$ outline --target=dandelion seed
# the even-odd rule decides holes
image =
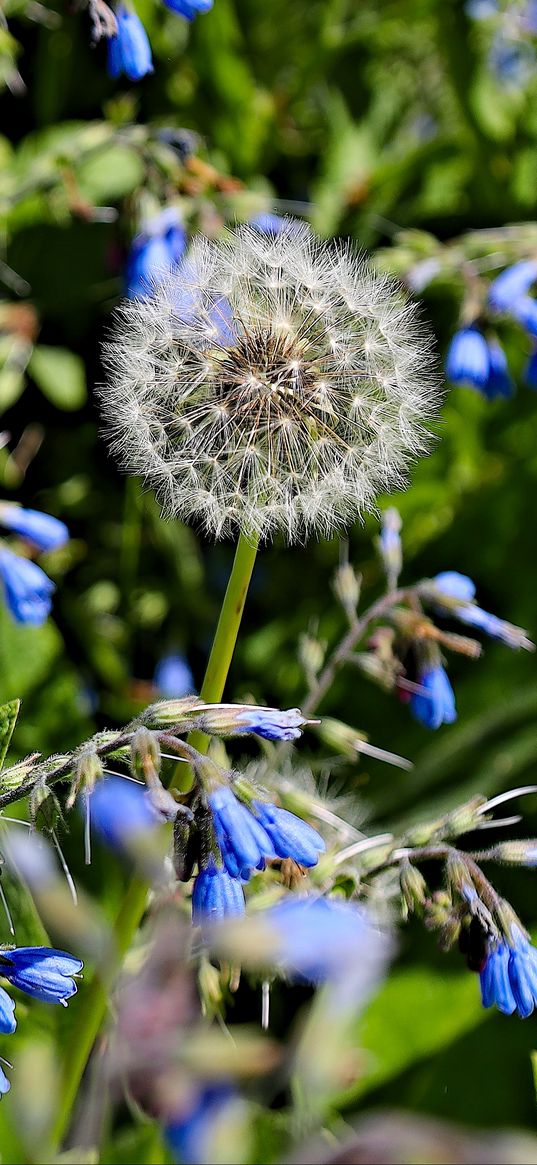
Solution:
[[[333,245],[317,239],[308,227],[291,222],[275,236],[242,226],[217,243],[198,237],[180,268],[159,283],[150,297],[122,304],[105,355],[109,379],[100,393],[112,447],[124,469],[142,476],[155,489],[165,515],[199,522],[207,532],[218,538],[237,530],[264,538],[282,530],[291,542],[313,534],[329,536],[371,508],[380,492],[402,486],[408,462],[427,448],[426,422],[438,409],[440,394],[431,363],[431,339],[404,294],[392,281],[373,272],[348,244]]]

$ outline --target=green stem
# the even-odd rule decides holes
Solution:
[[[95,976],[85,996],[85,1006],[67,1048],[63,1063],[60,1096],[56,1118],[51,1136],[55,1146],[60,1146],[68,1128],[72,1109],[89,1056],[107,1011],[108,991],[141,922],[146,906],[148,886],[136,876],[132,881],[122,902],[114,926],[114,935],[117,960],[115,967]],[[236,642],[259,543],[241,534],[238,544],[211,651],[200,696],[207,702],[220,702],[223,693]],[[198,751],[206,752],[209,737],[196,731],[190,739]],[[174,788],[186,765],[177,765],[170,782],[170,787]]]

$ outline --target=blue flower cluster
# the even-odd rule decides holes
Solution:
[[[107,66],[109,75],[114,79],[123,74],[130,80],[134,82],[153,72],[153,66],[150,42],[143,24],[133,7],[120,3],[116,9],[117,34],[109,38]],[[213,7],[213,0],[164,0],[165,7],[191,21],[199,14],[208,12]]]
[[[455,384],[468,385],[476,389],[489,399],[512,396],[514,389],[514,384],[509,372],[505,352],[496,337],[486,337],[476,321],[456,332],[449,347],[446,362],[446,377]],[[537,343],[537,300],[529,294],[532,284],[537,281],[537,260],[520,260],[507,268],[489,285],[488,306],[492,313],[508,315],[524,328],[528,335]],[[531,389],[537,389],[537,348],[529,358],[524,373],[525,382]]]
[[[42,569],[30,559],[19,555],[2,543],[0,547],[0,575],[8,608],[17,622],[39,625],[45,621],[51,609],[54,585]],[[25,509],[14,504],[2,502],[0,506],[0,524],[27,541],[35,551],[47,551],[61,547],[68,540],[69,534],[65,524],[52,516],[30,509]]]
[[[200,870],[195,882],[193,894],[194,921],[201,921],[204,916],[215,919],[243,912],[244,904],[241,882],[248,881],[253,871],[264,869],[266,860],[289,858],[306,867],[313,867],[326,847],[322,837],[308,824],[293,814],[270,803],[254,800],[250,809],[237,798],[230,786],[221,786],[209,794],[208,802],[212,817],[212,823],[222,865],[217,864],[212,857]]]
[[[77,987],[74,979],[81,971],[83,966],[82,962],[63,951],[44,947],[22,947],[14,949],[0,949],[0,977],[6,980],[14,987],[43,1002],[67,1005],[67,1000],[76,993]],[[11,1034],[16,1030],[15,1004],[4,988],[0,987],[0,1034]],[[0,1094],[7,1092],[10,1087],[10,1083],[0,1066]]]
[[[510,1015],[516,1012],[522,1018],[526,1018],[532,1014],[537,1004],[537,951],[524,933],[517,928],[513,928],[509,942],[506,938],[493,946],[489,953],[484,967],[480,974],[481,993],[483,1006],[487,1008],[495,1005],[504,1014]]]

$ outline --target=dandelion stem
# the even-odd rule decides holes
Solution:
[[[257,552],[258,542],[241,534],[220,615],[201,691],[201,698],[207,702],[217,702],[221,699],[233,655]],[[73,1105],[76,1099],[82,1077],[96,1038],[107,1012],[108,992],[113,983],[113,975],[109,972],[103,976],[96,974],[86,993],[85,1006],[67,1047],[63,1063],[60,1095],[56,1117],[51,1136],[54,1146],[60,1146],[68,1129]],[[117,955],[116,972],[130,946],[142,919],[147,901],[147,884],[134,877],[120,906],[114,927],[114,938]],[[199,752],[205,752],[210,738],[196,730],[188,740]],[[173,772],[169,787],[174,787],[183,777],[186,765],[178,763]]]

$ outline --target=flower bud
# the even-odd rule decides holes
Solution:
[[[323,717],[316,730],[317,734],[326,745],[351,760],[356,760],[359,744],[365,737],[350,726],[334,718]]]
[[[139,718],[145,726],[152,729],[164,729],[175,727],[182,732],[188,732],[195,724],[196,711],[202,703],[199,697],[189,696],[182,699],[165,700],[148,706]]]
[[[325,649],[323,645],[311,635],[305,634],[301,634],[299,641],[299,660],[306,676],[315,677],[322,667],[325,655]]]
[[[135,731],[131,743],[131,765],[133,774],[141,779],[149,786],[154,787],[160,784],[158,775],[161,765],[160,747],[155,735],[143,725]]]
[[[213,704],[199,704],[196,727],[211,735],[234,737],[239,735],[254,734],[271,741],[294,740],[300,737],[303,726],[309,722],[302,715],[299,709],[282,710],[255,705]]]
[[[361,582],[361,576],[357,574],[353,566],[349,563],[343,563],[338,567],[333,580],[333,587],[334,593],[348,615],[354,617],[360,596]]]
[[[382,514],[382,527],[378,542],[380,552],[389,584],[393,589],[397,585],[397,581],[402,568],[402,547],[400,533],[402,526],[401,516],[395,507],[390,507]]]
[[[101,779],[103,775],[103,767],[102,762],[97,753],[90,749],[87,749],[80,754],[76,762],[75,775],[70,792],[66,801],[66,808],[70,810],[73,806],[79,791],[84,791],[89,794],[93,789],[97,781]]]
[[[427,884],[421,872],[409,861],[405,859],[401,863],[399,873],[401,893],[407,912],[412,913],[423,910],[427,896]]]
[[[514,865],[533,866],[537,866],[537,839],[520,839],[499,843],[486,853],[487,859]]]

